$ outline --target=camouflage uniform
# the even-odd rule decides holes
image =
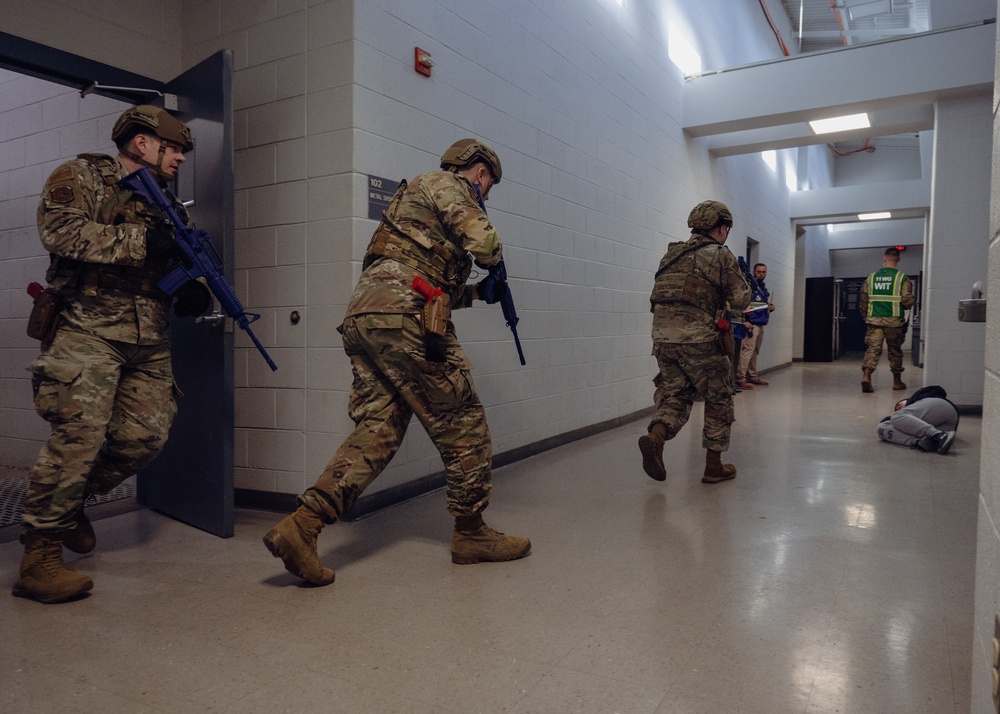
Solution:
[[[741,311],[749,304],[750,292],[733,254],[709,236],[696,232],[685,242],[672,243],[661,261],[651,298],[653,317],[653,353],[659,365],[659,373],[654,380],[656,412],[649,425],[649,431],[658,423],[666,428],[666,439],[672,439],[688,421],[695,396],[699,395],[706,401],[702,444],[707,450],[720,452],[728,450],[731,426],[734,420],[731,352],[727,353],[720,344],[720,332],[715,322],[727,309]]]
[[[893,297],[902,309],[896,310],[897,315],[885,317],[869,315],[872,300],[869,285],[874,275],[882,271],[875,271],[862,285],[859,308],[867,324],[865,340],[867,347],[862,364],[862,369],[870,372],[874,372],[881,357],[883,342],[887,345],[890,369],[897,377],[904,371],[902,346],[906,337],[908,322],[903,311],[912,307],[915,301],[912,283],[906,275],[901,273],[897,294]]]
[[[481,266],[495,265],[503,255],[500,239],[481,207],[475,188],[463,176],[447,171],[435,171],[401,184],[369,245],[364,262],[364,270],[350,302],[341,330],[346,353],[351,357],[354,379],[349,401],[349,413],[356,426],[333,457],[314,486],[299,497],[300,503],[330,522],[340,517],[389,463],[402,441],[412,415],[416,415],[442,456],[446,472],[448,511],[455,516],[474,516],[486,507],[490,498],[492,445],[483,407],[472,382],[469,363],[450,323],[443,337],[426,336],[422,327],[423,298],[411,287],[415,275],[446,292],[453,307],[469,307],[473,295],[467,284],[473,259]],[[436,359],[428,359],[429,340],[437,349]]]
[[[85,154],[58,167],[46,182],[37,211],[41,243],[52,255],[47,277],[49,291],[62,296],[61,321],[53,340],[42,344],[42,353],[30,366],[36,411],[51,424],[52,432],[30,473],[22,523],[27,531],[58,531],[72,528],[86,495],[106,493],[152,461],[162,448],[176,410],[167,320],[170,298],[155,286],[174,265],[168,260],[146,260],[146,230],[158,220],[143,204],[115,183],[128,173],[119,158]]]

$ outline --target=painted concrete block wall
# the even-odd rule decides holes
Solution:
[[[884,220],[838,224],[833,225],[830,232],[829,246],[831,250],[862,248],[884,249],[895,245],[911,246],[922,245],[926,242],[927,222],[926,218],[913,218],[912,219]]]
[[[922,158],[919,146],[893,144],[890,140],[875,140],[877,146],[873,152],[862,151],[844,156],[837,156],[835,164],[835,185],[840,186],[868,184],[882,182],[918,179],[922,177]]]
[[[769,171],[757,156],[713,160],[700,142],[687,140],[679,128],[681,75],[666,57],[667,22],[687,13],[711,56],[726,57],[733,45],[701,23],[704,4],[692,1],[664,11],[658,3],[636,1],[621,10],[613,0],[578,2],[290,2],[183,1],[182,69],[225,47],[234,50],[236,123],[237,293],[264,316],[258,334],[282,368],[271,375],[237,338],[237,487],[295,494],[309,484],[352,426],[345,413],[351,373],[335,330],[359,271],[361,257],[375,224],[367,218],[367,174],[401,179],[435,167],[441,150],[460,136],[477,135],[493,143],[504,159],[505,176],[490,202],[491,215],[505,239],[529,365],[521,369],[498,308],[475,308],[457,319],[495,435],[497,452],[648,408],[652,399],[648,298],[655,266],[670,240],[687,238],[686,213],[700,200],[719,197],[733,208],[740,232],[757,239],[775,292],[790,296],[794,266],[784,178]],[[419,429],[414,428],[392,466],[374,488],[389,487],[441,469],[436,452]],[[765,366],[791,361],[790,310],[776,316],[760,363]],[[750,61],[778,54],[767,24],[755,21],[731,61]],[[416,44],[431,51],[438,63],[430,80],[414,74],[411,57]],[[73,41],[51,36],[48,44],[73,50]],[[287,318],[294,308],[305,317],[296,327]],[[140,71],[129,59],[122,68]]]
[[[884,247],[841,249],[830,251],[830,274],[837,278],[854,278],[865,277],[882,267],[885,248],[888,244]],[[901,255],[898,268],[909,276],[919,276],[922,269],[924,256],[924,245],[910,245]]]
[[[33,302],[24,290],[30,281],[43,282],[49,260],[38,237],[36,214],[39,196],[47,176],[63,161],[85,152],[116,153],[110,137],[112,127],[119,114],[128,105],[95,95],[82,98],[73,89],[0,69],[0,465],[22,467],[32,464],[49,432],[48,424],[36,415],[32,406],[30,377],[25,368],[39,353],[39,343],[24,334]]]
[[[774,266],[773,285],[792,283],[786,187],[755,156],[713,161],[697,143],[687,141],[678,127],[681,76],[665,56],[666,25],[656,3],[632,2],[626,10],[603,0],[592,2],[443,3],[357,2],[357,90],[356,201],[365,198],[365,174],[401,179],[435,168],[441,151],[454,140],[469,135],[482,137],[498,151],[504,164],[504,181],[493,191],[488,209],[505,242],[528,366],[521,368],[498,310],[486,306],[456,314],[458,332],[475,365],[474,376],[485,404],[498,452],[601,421],[629,415],[651,404],[651,379],[656,369],[650,354],[648,298],[654,268],[670,240],[687,237],[686,214],[695,203],[712,195],[728,202],[736,214],[738,231],[762,241],[762,256]],[[790,361],[790,341],[777,323],[764,362]],[[430,79],[412,71],[414,46],[430,51],[436,63]],[[360,221],[354,243],[363,246],[375,224]]]
[[[982,148],[992,144],[991,98],[985,97],[941,101],[935,106],[936,121],[930,238],[925,250],[929,251],[923,321],[926,329],[925,383],[945,385],[951,399],[958,404],[973,405],[983,404],[983,360],[986,332],[984,323],[961,323],[957,318],[958,300],[969,298],[973,282],[986,281],[989,240],[990,161],[990,154]]]
[[[235,368],[235,484],[240,488],[297,494],[310,484],[352,426],[346,415],[346,396],[352,377],[336,331],[355,280],[352,263],[356,252],[352,242],[358,207],[352,198],[352,159],[355,140],[352,79],[355,67],[353,5],[345,1],[260,3],[253,0],[185,1],[184,67],[192,65],[224,48],[234,51],[236,290],[246,304],[263,316],[254,329],[280,367],[272,374],[243,335],[238,335]],[[294,310],[302,317],[296,325],[290,318]]]
[[[994,628],[995,617],[1000,616],[1000,444],[996,438],[983,438],[980,457],[981,471],[977,531],[976,571],[972,665],[972,712],[994,712],[996,706],[991,696]],[[982,428],[984,436],[1000,432],[1000,311],[994,307],[988,310],[986,327],[984,403]],[[991,286],[1000,286],[1000,111],[1000,80],[998,78],[991,106],[992,146],[990,210],[989,215],[989,282]],[[997,77],[1000,78],[1000,52],[998,52]]]
[[[831,264],[831,255],[828,245],[829,235],[825,226],[807,226],[804,238],[806,241],[804,266],[802,272],[804,277],[818,277],[829,276],[833,274]]]
[[[772,171],[757,154],[719,159],[717,164],[728,172],[727,182],[738,199],[729,204],[734,213],[734,226],[730,241],[732,250],[743,253],[743,241],[737,242],[737,236],[747,236],[758,242],[754,255],[749,256],[752,263],[763,262],[768,268],[766,284],[776,308],[770,316],[766,334],[758,358],[758,371],[790,363],[792,359],[795,276],[795,237],[789,218],[789,187],[797,184],[797,150],[778,151],[778,171]]]

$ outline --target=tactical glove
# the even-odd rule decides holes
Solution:
[[[146,259],[175,259],[190,267],[191,262],[188,256],[174,238],[172,232],[149,226],[146,230]]]
[[[489,304],[493,304],[501,300],[507,293],[508,287],[505,281],[495,279],[491,274],[477,284],[477,293],[480,299]]]
[[[212,295],[209,289],[201,282],[197,280],[190,280],[181,287],[175,295],[175,301],[173,309],[176,316],[181,317],[195,317],[204,314],[211,305]]]

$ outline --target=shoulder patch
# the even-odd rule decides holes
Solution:
[[[74,191],[71,185],[59,185],[50,189],[49,194],[50,200],[56,203],[64,204],[72,202],[75,196]]]

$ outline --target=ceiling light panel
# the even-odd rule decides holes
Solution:
[[[870,213],[858,214],[858,220],[864,221],[871,220],[882,220],[886,219],[891,218],[891,212],[876,212],[874,213]]]
[[[871,126],[870,119],[866,113],[816,120],[808,122],[812,131],[816,134],[821,134],[867,128]]]

